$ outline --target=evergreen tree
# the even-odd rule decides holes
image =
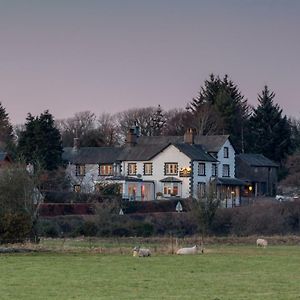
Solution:
[[[162,131],[166,123],[166,118],[164,115],[160,105],[158,105],[158,107],[156,111],[152,117],[151,118],[151,123],[152,131],[151,135],[154,136],[158,136],[162,134]]]
[[[18,145],[18,154],[24,158],[27,163],[32,163],[34,164],[39,163],[44,169],[48,170],[52,170],[57,169],[58,166],[62,164],[62,143],[60,134],[57,128],[55,127],[53,117],[47,110],[38,117],[34,117],[29,112],[27,119],[26,118],[25,130],[21,132]]]
[[[211,74],[210,79],[205,81],[204,85],[200,90],[198,96],[191,101],[189,109],[193,114],[196,119],[206,120],[205,123],[209,124],[216,123],[214,134],[230,134],[233,143],[239,151],[244,151],[243,141],[244,131],[247,127],[247,123],[249,118],[249,107],[246,100],[239,90],[236,84],[225,75],[223,79],[218,76]],[[204,128],[202,134],[207,134],[210,132]],[[210,113],[209,120],[206,112],[215,112],[212,114]],[[210,110],[206,108],[210,106]]]
[[[2,150],[6,150],[10,152],[13,150],[14,143],[13,128],[9,120],[8,114],[6,112],[5,108],[3,107],[1,101],[0,103],[0,149]]]
[[[258,97],[259,104],[250,119],[251,133],[251,142],[248,144],[251,145],[250,151],[257,153],[261,153],[270,159],[282,164],[287,155],[291,153],[293,149],[292,133],[291,126],[286,116],[282,116],[282,110],[279,105],[273,102],[276,93],[270,91],[266,85],[262,92]]]

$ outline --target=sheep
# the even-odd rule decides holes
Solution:
[[[195,245],[192,247],[182,248],[178,250],[177,250],[176,254],[180,255],[184,255],[197,254],[198,252],[198,248],[200,248],[196,245]],[[203,254],[203,249],[201,251]]]
[[[263,239],[257,239],[256,243],[257,247],[261,247],[266,248],[268,244],[267,240]]]
[[[136,246],[135,248],[134,246],[133,252],[133,256],[145,257],[149,257],[151,256],[151,252],[150,249],[142,248],[139,247],[141,246]]]

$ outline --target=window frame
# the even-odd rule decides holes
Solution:
[[[178,163],[176,162],[168,162],[164,164],[164,175],[174,175],[178,176],[178,172],[179,168],[178,167]],[[174,169],[172,173],[171,170],[169,170],[173,168],[174,166]],[[169,167],[173,166],[172,167],[172,168]]]
[[[218,165],[216,163],[212,163],[212,177],[217,177],[218,171]]]
[[[137,163],[128,163],[127,168],[127,173],[129,176],[133,176],[137,175]]]
[[[76,164],[75,167],[75,175],[79,177],[80,176],[85,176],[86,174],[86,168],[85,164]]]
[[[224,158],[229,158],[229,147],[225,147],[223,148],[224,154]]]
[[[206,176],[206,164],[202,162],[199,162],[198,165],[198,176]],[[200,172],[200,166],[204,167],[202,169],[203,173]]]
[[[230,177],[230,165],[228,164],[223,164],[222,175],[222,177]],[[228,172],[225,173],[226,167],[228,171]]]
[[[153,174],[153,163],[144,163],[143,166],[143,175],[148,176],[154,175]],[[146,172],[146,167],[147,165],[150,169],[150,171],[148,172]]]
[[[113,174],[113,165],[111,164],[99,164],[98,173],[99,176],[112,176]],[[108,170],[105,168],[110,168],[110,172],[106,172]],[[103,172],[102,171],[103,167],[105,172]]]

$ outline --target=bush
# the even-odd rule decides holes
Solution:
[[[0,216],[0,237],[1,243],[10,242],[8,243],[17,242],[22,242],[26,239],[30,237],[30,232],[31,234],[33,223],[32,225],[31,217],[30,215],[23,213],[5,213]]]

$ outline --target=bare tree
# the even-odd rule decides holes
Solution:
[[[136,125],[140,128],[140,131],[141,135],[145,135],[148,136],[152,135],[153,128],[152,127],[152,118],[156,111],[156,108],[152,107],[147,107],[145,108],[131,109],[118,113],[116,116],[120,130],[121,135],[122,135],[124,139],[129,129]]]
[[[187,128],[189,128],[193,127],[192,118],[192,113],[183,109],[171,109],[165,113],[166,121],[162,134],[164,135],[179,136],[183,135],[186,131]]]
[[[97,124],[97,131],[102,138],[104,143],[104,145],[109,146],[117,145],[119,143],[120,139],[120,131],[116,121],[116,116],[113,116],[107,113],[103,113],[98,117]]]

